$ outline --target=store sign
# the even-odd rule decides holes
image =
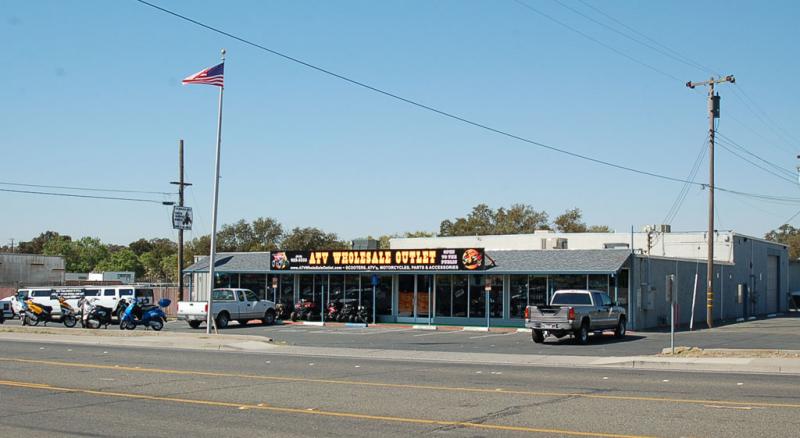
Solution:
[[[172,216],[173,225],[173,229],[184,230],[191,230],[192,228],[193,218],[192,207],[186,207],[174,206]]]
[[[471,271],[484,269],[485,263],[485,257],[483,248],[460,248],[456,249],[361,250],[286,251],[272,252],[271,270],[330,270],[353,271],[415,271],[419,270],[434,271]]]

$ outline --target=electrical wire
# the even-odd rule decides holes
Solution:
[[[150,199],[132,198],[119,197],[101,196],[85,195],[51,192],[46,192],[23,190],[4,189],[0,188],[0,192],[5,192],[29,194],[56,196],[93,199],[114,200],[135,202],[156,203],[154,204],[164,205],[162,201],[158,201]]]
[[[81,187],[61,186],[19,183],[11,182],[0,182],[0,185],[42,188],[60,189],[85,191],[106,192],[129,193],[149,194],[153,194],[173,196],[177,193],[152,191],[134,190],[112,189]]]
[[[797,176],[797,172],[792,170],[788,168],[783,167],[775,163],[765,159],[751,152],[745,147],[733,140],[729,137],[719,132],[716,132],[718,140],[725,142],[730,146],[734,147],[772,167],[774,169],[788,176],[793,178]]]
[[[677,215],[682,205],[686,198],[691,187],[689,184],[684,184],[681,190],[661,223],[670,225]],[[689,181],[694,181],[702,163],[706,153],[707,153],[707,146],[708,136],[706,136],[702,144],[687,178]]]
[[[708,185],[652,172],[634,168],[588,156],[542,143],[529,139],[447,112],[395,94],[334,72],[267,47],[201,22],[143,0],[136,0],[137,2],[219,34],[309,68],[352,84],[408,104],[469,125],[513,139],[576,158],[625,171],[651,177],[674,182],[689,183],[698,186],[704,187]],[[762,194],[750,193],[715,187],[716,190],[724,191],[742,196],[749,196],[754,198],[779,202],[795,202],[800,203],[800,198],[785,198]]]
[[[527,9],[585,38],[627,59],[651,70],[664,76],[683,84],[685,82],[675,76],[652,65],[640,60],[621,51],[612,46],[601,41],[553,17],[533,7],[521,0],[513,0],[514,2]]]
[[[797,185],[797,181],[786,177],[756,163],[745,157],[727,146],[726,146],[725,142],[717,142],[718,145],[733,155],[750,164],[776,177],[788,182],[793,185]]]

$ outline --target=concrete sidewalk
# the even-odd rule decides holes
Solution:
[[[272,343],[271,338],[248,335],[210,335],[195,333],[72,329],[68,331],[57,329],[17,327],[2,327],[0,331],[0,341],[91,345],[107,347],[125,347],[240,352],[349,359],[378,360],[521,366],[598,368],[647,370],[739,373],[800,374],[800,357],[747,357],[740,352],[734,357],[689,357],[641,356],[598,357],[590,356],[482,353],[402,350],[291,346]]]

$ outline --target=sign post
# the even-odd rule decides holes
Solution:
[[[492,281],[490,277],[486,275],[485,284],[485,299],[486,325],[488,331],[490,327],[490,294],[492,287]]]
[[[676,301],[675,284],[675,274],[669,274],[666,278],[666,282],[665,293],[667,301],[670,306],[670,341],[671,355],[675,353],[674,345],[675,329],[675,305]]]
[[[275,276],[272,279],[273,299],[273,304],[277,305],[277,292],[278,282],[278,278],[279,277]]]
[[[380,281],[378,275],[373,274],[371,278],[372,290],[373,294],[372,313],[372,323],[376,325],[376,288]]]

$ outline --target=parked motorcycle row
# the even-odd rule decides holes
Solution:
[[[134,330],[138,325],[158,331],[162,329],[166,321],[166,315],[162,309],[168,307],[171,303],[169,299],[161,299],[157,305],[147,304],[135,298],[129,300],[121,299],[114,309],[97,304],[97,298],[83,297],[77,302],[77,308],[70,305],[65,298],[59,296],[60,316],[56,317],[51,306],[44,305],[29,299],[20,302],[21,308],[20,317],[23,326],[27,325],[36,326],[40,323],[45,326],[50,322],[58,322],[69,328],[75,327],[79,321],[82,327],[92,329],[106,328],[113,323],[113,316],[117,314],[120,330]]]
[[[343,303],[340,300],[329,302],[325,309],[324,320],[328,321],[360,323],[371,323],[372,316],[369,307],[363,305],[359,305],[354,301]],[[317,303],[306,299],[302,299],[295,304],[294,309],[288,316],[291,321],[305,320],[310,321],[321,320],[320,312]],[[279,307],[278,317],[281,319],[286,319],[286,307],[279,303]]]

